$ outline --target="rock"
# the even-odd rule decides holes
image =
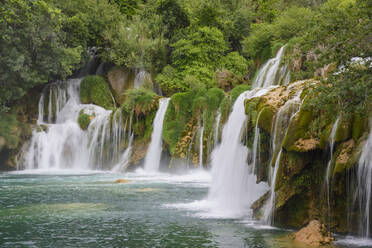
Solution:
[[[121,104],[123,103],[124,99],[123,95],[124,91],[128,89],[133,88],[134,84],[135,75],[133,71],[127,68],[123,67],[114,67],[113,69],[109,71],[107,76],[110,85],[113,90],[114,96],[117,102]]]
[[[0,150],[1,152],[4,147],[5,147],[6,141],[4,137],[0,136]]]
[[[308,225],[300,230],[294,234],[294,239],[299,242],[304,243],[311,246],[318,247],[322,245],[327,245],[331,244],[334,239],[331,235],[326,229],[325,225],[320,223],[318,220],[312,220]]]
[[[131,181],[124,179],[118,179],[113,182],[117,183],[128,183]]]

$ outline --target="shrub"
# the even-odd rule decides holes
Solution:
[[[114,106],[113,102],[113,98],[110,91],[109,87],[105,80],[102,77],[98,76],[86,76],[81,83],[80,88],[80,94],[81,102],[84,104],[94,104],[103,107],[107,109],[111,108]]]

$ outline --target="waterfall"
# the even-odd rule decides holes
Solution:
[[[256,184],[256,176],[250,172],[247,164],[248,148],[241,143],[242,131],[246,122],[246,118],[244,106],[244,100],[247,99],[260,96],[268,92],[269,89],[253,89],[255,90],[245,92],[240,95],[235,102],[231,113],[226,124],[224,126],[222,132],[222,139],[220,144],[212,151],[212,183],[209,191],[208,200],[214,208],[232,217],[240,217],[249,214],[249,206],[262,195],[267,189],[264,183]]]
[[[154,172],[159,170],[161,156],[162,150],[162,139],[163,123],[166,112],[169,102],[170,98],[164,98],[159,100],[159,107],[153,122],[153,129],[151,137],[151,141],[148,150],[146,154],[145,161],[144,170]]]
[[[199,146],[199,167],[202,168],[203,166],[203,140],[204,130],[204,126],[202,125],[200,129],[200,133]]]
[[[216,147],[218,145],[219,141],[218,142],[219,130],[221,118],[221,113],[219,109],[217,112],[217,114],[215,122],[214,138],[214,147]]]
[[[335,140],[335,137],[337,130],[340,118],[341,117],[338,117],[335,122],[332,128],[329,139],[330,153],[330,158],[327,165],[326,177],[325,178],[327,194],[327,209],[328,227],[330,223],[330,183],[331,167],[333,156]]]
[[[147,82],[152,82],[151,75],[143,69],[139,69],[136,73],[134,81],[134,88],[138,89],[139,88],[145,84]]]
[[[289,84],[290,78],[290,73],[286,65],[281,65],[281,61],[283,56],[285,46],[284,46],[280,48],[275,57],[267,61],[259,71],[255,80],[253,84],[253,87],[257,88],[258,87],[267,87],[273,85],[278,85],[282,84],[284,85]]]
[[[358,164],[357,175],[357,188],[355,194],[356,199],[358,199],[359,211],[360,216],[359,217],[359,234],[364,237],[369,238],[370,236],[370,217],[371,201],[372,179],[372,127],[371,129],[367,141],[363,148],[360,159]]]
[[[301,105],[301,101],[300,96],[303,90],[299,90],[293,98],[289,100],[280,108],[275,117],[275,121],[274,128],[272,134],[272,159],[270,163],[270,196],[265,206],[263,219],[264,223],[269,225],[273,225],[274,221],[275,199],[275,189],[276,181],[282,153],[282,145],[290,123],[293,117],[297,114],[299,110]],[[272,164],[275,160],[274,168],[273,169]]]
[[[258,125],[259,120],[262,112],[262,110],[261,110],[258,115],[256,122],[256,124],[254,132],[255,136],[254,137],[253,147],[252,156],[252,163],[251,170],[254,172],[252,173],[256,173],[257,165],[259,162],[259,141],[260,131]],[[258,156],[258,160],[257,158]]]
[[[112,128],[110,122],[112,111],[90,104],[81,104],[80,99],[80,79],[72,79],[65,82],[60,82],[54,83],[46,87],[40,99],[39,104],[38,127],[33,130],[32,137],[28,149],[24,151],[20,168],[31,169],[72,169],[77,170],[100,169],[105,169],[117,160],[121,152],[120,145],[123,136],[121,111],[116,111],[112,120]],[[90,116],[91,119],[88,127],[85,131],[81,129],[78,123],[79,115],[82,111]]]

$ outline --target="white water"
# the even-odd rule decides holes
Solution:
[[[330,153],[330,157],[329,161],[327,165],[326,178],[325,176],[327,195],[327,211],[328,225],[329,227],[330,221],[330,183],[331,167],[333,156],[335,140],[335,137],[337,130],[340,118],[341,117],[338,117],[335,122],[332,128],[329,139]]]
[[[153,122],[153,128],[150,145],[146,154],[144,167],[145,171],[154,172],[158,171],[159,169],[161,157],[162,149],[162,141],[163,123],[166,112],[169,102],[170,98],[164,98],[159,100],[159,107]]]
[[[262,67],[259,71],[253,85],[253,87],[257,88],[258,87],[266,87],[274,85],[285,85],[289,84],[290,80],[290,73],[286,65],[281,65],[281,61],[283,56],[285,46],[284,46],[280,48],[275,57],[267,61]]]
[[[120,145],[123,135],[121,113],[115,113],[113,120],[113,128],[110,127],[110,118],[112,111],[104,109],[98,106],[90,104],[81,104],[80,99],[80,79],[73,79],[66,82],[60,82],[51,84],[42,95],[39,102],[39,108],[38,127],[34,129],[29,147],[24,151],[20,168],[31,170],[32,169],[43,169],[58,170],[63,169],[86,170],[109,169],[110,165],[116,161],[122,152]],[[78,118],[81,111],[91,116],[91,120],[87,130],[85,131],[81,129],[78,123]],[[47,93],[49,93],[48,102],[48,107],[45,107]]]
[[[201,126],[200,132],[199,143],[199,165],[201,169],[203,166],[203,140],[204,130],[204,126]]]
[[[289,125],[293,117],[297,114],[299,110],[301,105],[301,101],[300,96],[303,90],[299,90],[293,98],[287,101],[279,110],[276,115],[275,120],[274,128],[272,134],[272,160],[270,163],[270,197],[267,202],[265,207],[264,212],[263,220],[265,224],[272,225],[274,224],[275,197],[275,188],[282,152],[282,144],[289,127]],[[272,166],[274,159],[275,160],[274,169]]]
[[[214,139],[214,147],[216,147],[218,145],[219,141],[219,132],[221,117],[221,113],[219,109],[217,112],[217,114],[215,122]]]
[[[372,182],[372,127],[371,129],[367,141],[363,148],[361,156],[358,164],[357,179],[357,185],[356,196],[358,200],[360,216],[359,223],[359,234],[366,238],[370,238],[370,212],[371,204]]]
[[[241,94],[235,102],[231,113],[227,122],[223,128],[221,144],[216,147],[212,153],[212,182],[207,200],[209,206],[216,214],[228,217],[235,217],[250,216],[250,205],[262,195],[267,189],[266,183],[256,184],[256,177],[254,173],[250,172],[247,164],[248,148],[241,143],[242,130],[246,122],[246,117],[244,107],[244,100],[250,98],[257,97],[267,93],[269,89],[256,89],[254,90],[245,92]]]
[[[259,144],[260,130],[258,126],[258,124],[262,111],[263,110],[261,110],[258,115],[256,122],[255,130],[254,131],[255,133],[253,145],[252,158],[253,156],[251,170],[254,172],[252,173],[256,173],[257,166],[260,160],[259,157]]]
[[[134,88],[138,89],[139,88],[145,84],[147,82],[152,82],[151,75],[143,69],[139,69],[136,73],[134,81]]]

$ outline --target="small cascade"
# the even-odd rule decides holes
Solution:
[[[199,167],[202,168],[203,166],[203,140],[204,130],[204,126],[202,125],[200,129],[199,147]]]
[[[330,223],[330,188],[331,190],[330,183],[331,167],[333,156],[335,140],[335,137],[337,130],[340,118],[341,117],[338,117],[335,122],[332,128],[329,139],[330,153],[330,157],[329,161],[327,165],[326,177],[325,178],[327,194],[327,209],[328,227]]]
[[[54,83],[46,87],[40,99],[39,104],[38,126],[33,132],[29,147],[23,154],[22,163],[19,167],[26,169],[74,169],[78,170],[99,169],[106,169],[112,164],[117,161],[121,152],[120,145],[123,138],[122,121],[121,111],[116,111],[112,119],[112,128],[110,123],[112,111],[104,109],[98,106],[90,104],[81,104],[80,99],[80,79],[72,79],[65,82],[60,82]],[[81,129],[78,123],[78,119],[81,112],[89,115],[91,119],[88,127],[85,131]]]
[[[219,132],[221,117],[221,113],[219,109],[217,112],[217,114],[215,122],[214,139],[214,147],[216,147],[218,145],[219,141]]]
[[[223,128],[221,144],[216,147],[212,153],[212,182],[207,200],[212,204],[213,208],[231,217],[240,217],[249,214],[249,206],[262,195],[267,189],[266,184],[256,184],[256,177],[254,173],[250,173],[247,164],[248,148],[242,144],[241,139],[242,134],[246,121],[246,117],[244,107],[244,100],[247,99],[260,96],[268,92],[269,89],[253,89],[255,90],[245,92],[240,95],[235,102],[231,113],[227,122]]]
[[[253,87],[257,88],[258,87],[266,87],[274,85],[285,85],[289,84],[290,78],[290,73],[286,65],[281,65],[281,61],[283,56],[285,46],[284,46],[280,48],[275,57],[267,61],[262,67],[259,71],[255,80],[253,84]]]
[[[151,76],[148,72],[143,69],[139,69],[136,73],[134,81],[134,88],[138,89],[139,88],[142,86],[147,82],[152,82]]]
[[[278,171],[282,152],[282,145],[290,123],[292,119],[298,112],[302,103],[300,96],[303,90],[299,90],[293,98],[287,101],[279,110],[276,115],[272,138],[272,157],[270,165],[270,196],[266,204],[264,211],[264,215],[263,219],[264,223],[269,225],[273,225],[274,220],[275,198],[275,188]],[[272,165],[274,162],[274,168]]]
[[[370,227],[371,223],[370,216],[371,203],[372,183],[372,128],[371,128],[367,141],[363,148],[360,159],[358,164],[357,175],[357,186],[355,194],[359,208],[359,234],[366,238],[371,238]]]
[[[259,130],[258,124],[262,111],[263,110],[261,110],[258,115],[254,132],[254,138],[252,156],[252,162],[251,171],[252,169],[253,173],[257,173],[257,166],[259,162],[259,144],[260,128]]]
[[[154,172],[159,170],[161,156],[162,150],[162,141],[163,123],[166,112],[169,102],[170,98],[164,98],[159,100],[159,107],[153,122],[153,129],[151,137],[151,141],[145,158],[145,163],[144,167],[145,171],[147,171]]]

